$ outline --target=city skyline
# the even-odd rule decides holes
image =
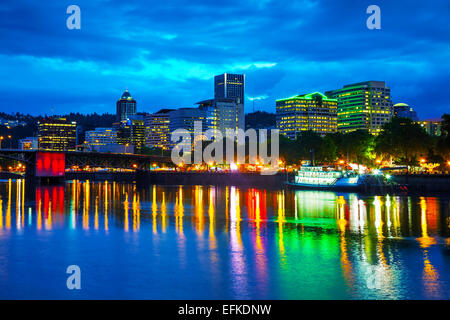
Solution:
[[[338,88],[346,84],[370,80],[384,80],[391,89],[393,103],[406,103],[416,110],[420,119],[438,118],[450,108],[450,98],[442,94],[442,84],[448,80],[449,33],[443,12],[448,12],[449,3],[408,2],[408,6],[381,1],[382,30],[370,30],[365,27],[367,2],[350,6],[341,2],[321,1],[275,2],[271,1],[251,2],[237,6],[233,3],[216,3],[197,1],[189,7],[175,0],[172,10],[165,4],[146,5],[132,2],[125,5],[114,1],[95,10],[99,3],[82,1],[76,4],[81,8],[81,30],[68,30],[65,25],[66,4],[39,4],[28,1],[20,1],[2,8],[4,18],[0,24],[0,31],[4,44],[0,50],[2,101],[0,111],[36,114],[64,114],[68,112],[93,113],[113,113],[118,94],[128,88],[139,103],[138,111],[153,113],[162,108],[180,108],[193,107],[196,102],[213,96],[214,90],[212,83],[214,76],[225,72],[246,74],[246,114],[252,111],[251,99],[255,99],[255,110],[274,112],[276,99],[315,91],[324,92]],[[411,21],[420,22],[420,30],[411,26]]]
[[[0,2],[0,300],[113,300],[150,300],[146,313],[186,319],[240,317],[286,319],[299,313],[299,302],[361,300],[450,300],[450,97],[443,86],[450,81],[450,1],[328,0],[175,0],[157,1],[79,0],[75,2],[16,0]]]

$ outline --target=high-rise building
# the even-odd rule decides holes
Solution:
[[[231,129],[235,130],[240,129],[245,129],[244,103],[245,93],[245,75],[241,74],[233,74],[225,73],[214,77],[214,99],[205,100],[197,103],[202,110],[206,113],[206,124],[209,129],[216,129],[225,135],[226,129]]]
[[[331,98],[337,99],[338,105],[338,131],[346,133],[360,129],[367,130],[373,134],[378,134],[381,130],[383,124],[390,121],[392,104],[390,92],[390,88],[386,86],[385,81],[368,81],[346,85],[341,89],[329,91],[324,93]]]
[[[208,129],[214,129],[221,133],[223,137],[225,137],[227,129],[232,129],[235,133],[237,129],[244,129],[244,116],[243,112],[244,108],[242,103],[237,103],[236,99],[232,98],[217,98],[203,101],[197,103],[200,109],[205,110],[206,114],[206,125]]]
[[[419,121],[416,111],[408,105],[404,103],[398,103],[392,106],[392,115],[393,117],[397,117],[408,118],[414,121]]]
[[[207,110],[199,108],[181,108],[171,111],[169,114],[170,121],[169,122],[169,129],[171,133],[178,129],[185,129],[191,133],[200,134],[208,128],[206,120],[208,114]],[[202,132],[194,132],[194,125],[196,121],[200,121],[202,124]]]
[[[105,145],[116,144],[117,142],[117,131],[113,128],[95,128],[95,130],[85,132],[85,140],[88,147],[105,146]]]
[[[244,94],[245,90],[245,75],[241,74],[233,74],[225,73],[220,75],[215,76],[214,83],[215,92],[214,97],[217,98],[222,98],[237,99],[237,103],[244,104],[244,100],[245,96]]]
[[[38,131],[39,149],[43,150],[54,151],[75,151],[76,149],[77,134],[76,127],[76,122],[72,121],[71,123],[64,118],[46,118],[38,122]]]
[[[202,135],[204,131],[208,129],[208,125],[206,120],[208,116],[208,110],[199,108],[181,108],[170,112],[169,117],[169,129],[171,134],[178,129],[184,129],[188,131],[191,135],[191,143],[190,147],[194,147],[194,136]],[[170,140],[170,148],[173,148],[176,144],[183,148],[188,148],[189,146],[181,143],[180,141],[174,141]],[[196,129],[195,122],[201,122],[201,131]]]
[[[169,113],[174,110],[168,109],[162,109],[157,112],[153,114],[149,114],[145,116],[146,140],[146,146],[153,148],[160,148],[165,150],[169,149],[170,141],[170,131],[169,127],[170,119]]]
[[[116,121],[118,122],[126,120],[132,116],[136,116],[136,100],[133,99],[130,93],[129,93],[127,89],[122,95],[121,98],[117,101],[116,106]]]
[[[134,145],[135,150],[142,148],[145,144],[145,124],[143,116],[135,115],[136,116],[131,116],[126,120],[113,124],[113,126],[117,132],[117,143],[124,145]]]
[[[291,139],[296,139],[297,135],[303,131],[307,131],[311,130],[320,134],[332,133],[337,131],[337,100],[318,92],[308,94],[298,95],[288,98],[276,100],[276,117],[277,129],[284,135]]]

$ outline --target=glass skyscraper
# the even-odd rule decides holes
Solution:
[[[219,75],[215,76],[214,82],[214,86],[215,98],[232,98],[237,99],[237,103],[241,103],[244,104],[245,80],[245,75],[241,74],[233,74],[226,73]]]
[[[122,95],[121,98],[117,101],[116,106],[116,121],[118,122],[126,120],[130,118],[131,117],[136,115],[136,100],[133,99],[130,93],[129,93],[127,89]]]
[[[390,121],[392,104],[390,92],[390,88],[386,86],[385,81],[368,81],[346,85],[341,89],[334,90],[326,92],[326,95],[338,101],[338,131],[346,133],[360,129],[367,130],[372,134],[378,134],[385,123]]]
[[[207,103],[214,105],[216,109],[218,129],[224,132],[225,129],[245,129],[244,107],[245,95],[245,75],[241,74],[233,74],[225,73],[220,75],[215,76],[214,83],[214,101],[212,100]],[[233,116],[233,120],[229,121],[229,116]]]
[[[228,129],[234,130],[235,133],[237,129],[244,129],[243,104],[237,103],[235,99],[231,98],[217,98],[199,102],[196,104],[199,104],[199,108],[206,111],[206,123],[207,129],[212,129],[217,131],[221,133],[223,137],[225,137],[227,128]]]

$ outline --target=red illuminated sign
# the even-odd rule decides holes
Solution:
[[[37,152],[36,167],[36,176],[41,177],[57,177],[64,176],[65,172],[65,153],[43,152]]]

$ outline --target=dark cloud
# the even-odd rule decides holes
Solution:
[[[450,78],[450,31],[448,24],[450,5],[449,1],[377,1],[382,13],[382,29],[370,31],[366,27],[366,9],[373,1],[349,0],[344,1],[326,0],[249,0],[245,1],[229,0],[212,1],[208,0],[122,1],[115,0],[77,1],[82,13],[82,30],[70,30],[66,28],[66,8],[73,2],[55,1],[46,3],[24,0],[0,3],[0,77],[1,111],[11,111],[11,105],[17,106],[17,111],[35,113],[59,113],[63,110],[89,112],[115,112],[114,103],[126,86],[138,100],[139,111],[153,111],[161,107],[176,107],[191,106],[198,101],[213,96],[212,76],[224,72],[241,72],[247,75],[247,97],[261,97],[256,103],[268,111],[274,111],[275,98],[311,91],[323,91],[336,88],[348,83],[372,79],[385,81],[391,86],[394,99],[414,106],[422,117],[438,117],[444,112],[450,112],[450,97],[443,93]]]

